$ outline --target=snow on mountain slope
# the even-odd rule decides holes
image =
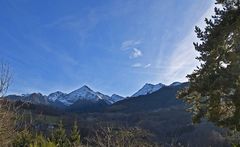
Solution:
[[[165,86],[164,84],[160,83],[155,85],[147,83],[141,88],[141,89],[131,96],[132,97],[136,97],[142,95],[146,95],[154,92],[160,89]]]
[[[63,98],[66,94],[62,92],[58,91],[53,93],[52,93],[48,95],[48,99],[53,102],[57,100],[58,99]]]
[[[111,103],[108,100],[109,98],[110,97],[99,92],[95,92],[87,86],[86,85],[70,93],[65,95],[65,96],[58,99],[58,100],[66,105],[70,105],[77,101],[81,99],[93,101],[97,102],[99,100],[104,100],[109,103]]]
[[[124,99],[125,98],[116,94],[114,94],[110,97],[110,101],[113,103],[115,103],[116,102]]]
[[[63,98],[61,98],[57,100],[66,106],[69,106],[73,104],[73,102],[69,102],[69,101]]]
[[[65,105],[65,106],[69,106],[75,103],[76,101],[81,100],[88,100],[93,102],[97,102],[99,100],[104,100],[106,103],[111,104],[112,104],[118,101],[123,99],[124,98],[118,95],[114,94],[111,97],[107,95],[103,94],[99,92],[96,92],[89,88],[89,87],[85,85],[80,88],[71,92],[68,94],[59,91],[49,94],[47,97],[49,101],[55,103],[55,102],[59,102]]]
[[[70,102],[74,102],[78,100],[79,99],[95,100],[102,98],[100,97],[92,90],[89,87],[85,86],[84,86],[66,95],[65,99]]]
[[[112,103],[110,99],[112,98],[107,95],[105,95],[99,92],[96,92],[97,95],[101,97],[101,99],[102,99],[109,104],[113,104]]]

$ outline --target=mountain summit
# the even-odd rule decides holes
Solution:
[[[125,98],[114,94],[111,97],[107,95],[103,94],[102,93],[93,91],[92,89],[85,85],[80,88],[71,92],[68,94],[63,93],[59,91],[49,94],[48,99],[51,101],[55,102],[60,102],[64,104],[65,106],[69,106],[80,100],[84,100],[87,101],[96,102],[100,100],[107,102],[105,103],[111,104],[123,99]]]
[[[130,97],[137,97],[137,96],[150,94],[160,89],[165,86],[167,86],[161,83],[154,85],[155,84],[146,83],[143,87]]]
[[[166,85],[161,83],[154,85],[155,84],[146,83],[143,87],[131,96],[132,97],[138,97],[138,96],[150,94],[156,91],[157,91],[162,88],[166,86],[168,85]],[[182,84],[181,82],[174,82],[171,84],[167,86],[171,86],[175,87],[173,86],[178,86]]]

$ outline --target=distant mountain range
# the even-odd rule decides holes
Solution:
[[[146,92],[145,88],[150,90],[144,95],[140,95],[136,97],[130,97],[123,100],[117,102],[113,104],[105,110],[112,112],[125,112],[129,113],[136,112],[158,111],[158,110],[167,108],[169,109],[173,107],[184,107],[184,103],[181,101],[176,99],[177,93],[180,90],[188,86],[188,82],[184,83],[175,82],[175,83],[168,85],[168,86],[160,84],[155,85],[149,84],[145,84],[143,88],[138,91],[136,94],[140,94],[138,92]],[[160,89],[156,90],[156,89],[160,87],[162,87]]]
[[[111,105],[119,101],[121,101],[125,99],[129,99],[133,97],[138,97],[151,94],[165,87],[173,87],[181,85],[183,83],[175,82],[167,86],[160,83],[155,85],[147,83],[139,90],[130,97],[123,97],[116,94],[114,94],[111,96],[106,95],[99,92],[96,92],[92,90],[92,89],[85,85],[80,88],[73,91],[69,93],[64,93],[60,91],[55,91],[57,92],[52,93],[47,96],[40,93],[36,93],[19,95],[9,95],[5,97],[9,100],[27,102],[34,104],[38,104],[47,105],[63,108],[67,108],[69,110],[79,110],[83,111],[88,109],[95,110],[99,109],[106,106]]]
[[[114,94],[111,96],[106,95],[99,92],[96,92],[89,88],[88,86],[84,85],[84,86],[67,94],[60,91],[55,92],[50,94],[47,96],[40,93],[25,94],[19,95],[10,95],[6,96],[7,99],[12,100],[18,100],[35,104],[41,104],[48,105],[50,104],[55,105],[53,104],[68,106],[72,105],[79,100],[85,100],[89,101],[96,102],[100,100],[104,101],[108,104],[111,104],[123,99],[124,99],[124,97]]]
[[[166,86],[167,86],[167,85],[160,83],[155,85],[153,84],[146,83],[143,87],[130,97],[136,97],[138,96],[150,94],[156,91],[157,91],[162,88]],[[177,86],[181,84],[183,84],[179,82],[175,82],[169,85],[170,86]]]

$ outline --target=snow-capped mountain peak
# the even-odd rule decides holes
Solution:
[[[165,86],[164,84],[160,83],[155,85],[148,83],[146,83],[141,89],[134,94],[133,93],[132,97],[136,97],[142,95],[146,95],[154,92],[160,89]]]
[[[74,102],[78,100],[79,99],[85,99],[89,100],[90,99],[96,99],[98,98],[95,92],[88,87],[89,86],[84,85],[84,86],[68,94],[67,93],[66,99],[67,101]]]
[[[60,102],[66,106],[67,106],[71,105],[79,100],[89,100],[93,102],[97,102],[99,100],[104,100],[106,103],[111,104],[123,99],[125,99],[124,98],[120,96],[115,94],[110,97],[108,95],[102,94],[103,93],[93,91],[92,89],[85,85],[67,94],[60,91],[55,92],[48,95],[47,97],[49,102],[59,103]]]
[[[60,101],[66,105],[70,105],[74,103],[79,100],[89,100],[95,102],[99,100],[104,100],[109,103],[111,103],[108,100],[109,98],[110,97],[99,92],[96,92],[89,88],[89,87],[85,85],[80,88],[68,94],[61,99],[58,100]]]
[[[86,85],[83,86],[75,91],[79,90],[82,91],[80,90],[89,91],[94,91]]]

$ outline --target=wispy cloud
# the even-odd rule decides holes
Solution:
[[[140,63],[136,63],[132,65],[132,67],[137,68],[148,68],[152,65],[150,64],[144,64]]]
[[[141,41],[137,40],[128,40],[123,42],[122,41],[121,48],[122,50],[126,50],[131,49],[135,47],[140,44],[141,44]]]
[[[193,30],[195,29],[193,28],[191,28],[191,30],[187,36],[175,46],[177,47],[174,51],[170,57],[168,63],[170,63],[166,66],[168,66],[166,73],[167,82],[168,81],[177,80],[181,81],[185,81],[186,79],[186,75],[191,73],[195,67],[199,64],[195,58],[198,54],[194,49],[192,42],[195,42],[199,40],[194,36],[196,36]],[[198,26],[202,28],[205,26],[204,19],[209,17],[214,14],[214,3],[213,3],[206,12],[207,13],[204,13],[197,23]]]
[[[69,25],[73,26],[71,25],[78,23],[78,25],[80,21],[78,21],[80,20],[76,21],[77,19],[73,16],[64,16],[59,18],[55,20],[54,20],[51,22],[43,25],[43,27],[51,28],[52,27],[65,27]]]
[[[143,54],[141,50],[139,49],[138,45],[142,44],[141,43],[141,41],[139,40],[129,40],[122,42],[121,46],[121,50],[128,52],[130,54],[129,57],[131,59],[137,58],[142,56]]]
[[[55,48],[50,47],[50,46],[43,42],[39,42],[38,45],[44,50],[53,55],[59,59],[60,59],[63,64],[70,65],[78,65],[78,60],[75,59],[65,52]]]
[[[143,67],[145,68],[149,68],[151,65],[152,64],[147,64]]]
[[[140,63],[136,63],[132,65],[132,67],[137,68],[143,67],[142,66],[142,64]]]
[[[50,28],[72,32],[77,35],[76,41],[77,39],[80,46],[83,44],[85,44],[85,42],[90,35],[91,37],[91,31],[96,28],[97,24],[102,20],[100,19],[104,17],[103,16],[101,13],[98,13],[98,10],[89,10],[87,14],[83,15],[84,14],[72,14],[65,16],[59,18],[54,20],[51,22],[44,25],[43,26],[43,27]]]
[[[143,55],[141,50],[137,48],[133,48],[131,53],[130,58],[137,58]]]

